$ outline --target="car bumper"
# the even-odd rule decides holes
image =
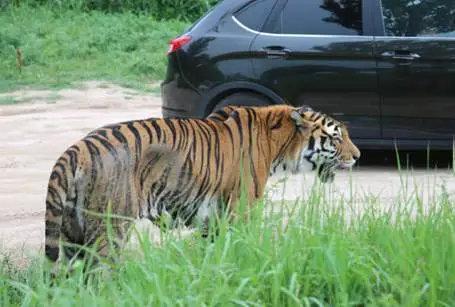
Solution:
[[[203,105],[201,95],[195,90],[185,81],[181,77],[168,82],[164,82],[161,84],[162,106],[162,113],[163,117],[172,118],[203,118],[204,116],[205,105]]]

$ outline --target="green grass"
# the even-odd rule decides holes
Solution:
[[[5,105],[9,105],[18,103],[19,101],[13,97],[7,96],[5,97],[0,97],[0,106]]]
[[[98,11],[83,12],[74,10],[54,10],[41,7],[32,8],[27,5],[19,8],[10,8],[0,12],[0,92],[28,85],[36,87],[61,87],[74,86],[78,81],[93,80],[105,80],[140,89],[149,90],[153,88],[151,82],[164,79],[167,61],[166,54],[168,41],[183,31],[189,24],[179,21],[157,21],[149,16],[125,12],[121,14],[108,14]],[[24,66],[21,73],[17,66],[16,48],[22,49]]]
[[[84,275],[80,266],[69,278],[59,278],[52,287],[40,261],[22,271],[7,263],[3,265],[0,281],[0,305],[5,306],[17,305],[26,306],[259,306],[455,306],[455,222],[454,201],[444,188],[435,188],[434,197],[429,197],[429,206],[425,207],[419,193],[411,192],[407,195],[400,195],[392,206],[384,206],[373,195],[359,198],[365,211],[353,214],[354,202],[334,197],[315,186],[309,195],[296,204],[287,204],[294,212],[283,212],[281,203],[262,202],[248,223],[235,222],[229,231],[224,225],[217,239],[212,242],[196,237],[179,240],[173,237],[165,237],[162,246],[155,246],[145,241],[142,246],[143,257],[129,255],[99,266]],[[275,206],[275,214],[264,214],[264,206],[267,210]],[[291,216],[286,225],[282,217],[287,215]]]

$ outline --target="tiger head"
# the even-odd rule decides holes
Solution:
[[[360,157],[360,152],[350,139],[348,131],[345,125],[328,116],[312,110],[311,108],[306,106],[298,108],[288,108],[288,125],[294,125],[295,133],[286,146],[287,150],[281,154],[279,154],[272,164],[270,174],[272,175],[279,170],[290,171],[294,174],[310,170],[317,170],[319,178],[323,182],[333,181],[336,168],[341,168],[345,169],[353,166]],[[281,138],[279,134],[274,137]]]

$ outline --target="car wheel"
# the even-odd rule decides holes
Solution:
[[[237,93],[226,97],[220,100],[213,110],[215,112],[225,107],[230,105],[235,106],[267,106],[273,103],[267,98],[259,94],[251,93]]]

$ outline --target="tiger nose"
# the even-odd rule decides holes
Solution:
[[[353,156],[354,160],[359,160],[361,155],[360,152],[361,151],[354,153]]]

